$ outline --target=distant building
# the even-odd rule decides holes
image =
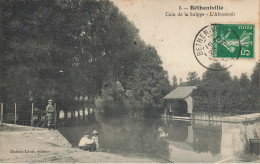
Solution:
[[[193,107],[193,100],[191,96],[192,91],[197,87],[195,86],[187,86],[183,87],[178,87],[163,98],[168,102],[168,111],[166,111],[168,115],[183,116],[188,116],[192,113]]]

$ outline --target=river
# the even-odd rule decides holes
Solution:
[[[160,118],[156,117],[134,117],[127,115],[121,115],[105,116],[97,112],[87,113],[86,117],[82,116],[82,110],[76,112],[77,117],[73,119],[68,119],[61,118],[59,131],[70,141],[73,147],[77,147],[80,139],[83,135],[85,131],[89,131],[98,130],[99,136],[100,151],[129,156],[149,158],[159,162],[183,162],[187,163],[194,162],[198,163],[203,162],[207,162],[208,163],[228,160],[232,160],[232,162],[249,162],[257,160],[257,156],[254,156],[249,153],[249,139],[254,137],[259,131],[260,122],[241,123],[237,124],[202,121],[186,121]]]

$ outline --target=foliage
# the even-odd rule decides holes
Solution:
[[[259,102],[260,96],[260,76],[259,78],[260,72],[260,63],[258,62],[257,62],[253,70],[253,73],[251,75],[251,94],[250,92],[251,97],[252,107],[253,108],[258,112],[259,112],[260,106],[260,100]]]
[[[163,109],[164,107],[163,96],[167,94],[170,90],[170,84],[169,84],[167,72],[163,70],[162,63],[155,49],[150,47],[150,48],[143,47],[143,54],[138,61],[136,69],[135,69],[132,77],[131,78],[131,83],[129,83],[129,88],[132,88],[133,91],[136,98],[136,99],[140,100],[142,105],[143,105],[146,110],[146,112],[154,112],[153,109],[157,110],[158,109]]]
[[[175,89],[178,87],[177,79],[176,75],[173,75],[172,81],[173,80],[172,88]]]
[[[188,74],[187,81],[187,85],[190,86],[195,86],[199,84],[200,78],[198,76],[197,72],[193,71],[195,72],[189,72]]]
[[[248,77],[246,73],[242,73],[239,79],[236,76],[232,79],[228,71],[227,70],[219,71],[215,71],[207,70],[203,75],[201,83],[196,87],[198,88],[193,91],[192,96],[194,100],[194,109],[197,110],[217,111],[228,112],[235,112],[244,113],[257,112],[259,105],[259,63],[257,63],[251,76],[251,81]],[[211,64],[211,68],[216,68],[220,69],[221,67],[219,63]]]
[[[80,0],[47,0],[43,1],[19,0],[0,0],[1,19],[0,38],[1,45],[0,64],[1,79],[0,88],[0,97],[1,101],[6,102],[35,100],[36,101],[45,101],[50,98],[53,98],[55,102],[73,102],[74,98],[80,96],[92,99],[101,96],[101,89],[108,91],[103,87],[107,84],[114,84],[118,78],[123,88],[136,90],[136,95],[145,104],[154,104],[151,106],[162,106],[162,95],[165,95],[168,84],[166,72],[162,69],[160,60],[153,47],[150,50],[147,45],[140,39],[137,29],[127,19],[112,2],[104,0],[97,1],[93,0],[84,1]],[[145,79],[138,74],[138,70],[142,71],[142,67],[147,67],[146,70],[152,70],[156,74]],[[141,77],[143,84],[139,85],[147,87],[142,94],[136,87],[141,79],[136,79]],[[114,92],[112,86],[111,93],[106,93],[110,96]],[[155,82],[149,78],[156,78]],[[145,60],[149,61],[148,66]]]
[[[226,98],[228,95],[227,88],[224,84],[228,83],[232,79],[231,78],[228,71],[227,70],[219,71],[215,71],[207,70],[203,75],[203,77],[201,83],[198,87],[194,92],[193,95],[195,103],[195,108],[202,107],[202,105],[204,109],[211,110],[222,110],[226,105]],[[218,63],[211,65],[211,68],[219,68],[222,66]]]

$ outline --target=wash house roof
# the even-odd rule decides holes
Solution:
[[[164,99],[169,99],[167,100],[176,99],[184,99],[188,97],[196,87],[197,86],[187,86],[183,87],[178,87],[174,90],[164,97]]]

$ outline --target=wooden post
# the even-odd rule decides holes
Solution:
[[[171,109],[171,116],[175,117],[174,116],[174,112],[175,114],[174,108],[175,110],[174,105],[174,100],[171,100],[171,105],[170,103]]]
[[[16,104],[15,102],[15,115],[14,122],[16,125],[16,119],[17,115],[16,110],[17,112]]]
[[[90,118],[90,106],[88,109],[88,118]]]
[[[54,124],[56,130],[57,117],[56,103],[54,103]]]
[[[84,120],[86,116],[85,113],[85,105],[82,111],[83,113],[83,120]]]
[[[170,112],[172,112],[172,100],[170,100]]]
[[[31,126],[33,126],[33,114],[34,104],[32,102],[32,106],[31,117]]]
[[[1,118],[0,123],[3,123],[3,103],[1,103]]]

